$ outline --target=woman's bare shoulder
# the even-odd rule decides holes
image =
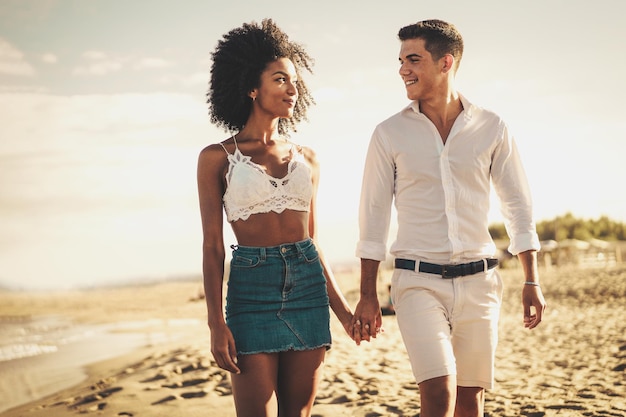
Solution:
[[[231,137],[223,141],[210,144],[201,150],[198,159],[198,164],[201,166],[208,166],[217,167],[225,164],[227,160],[227,156],[234,150],[234,145]]]
[[[317,168],[319,165],[319,161],[316,153],[313,149],[313,148],[305,146],[302,146],[301,149],[304,156],[307,162],[313,167]]]
[[[293,142],[289,142],[296,150],[299,153],[304,156],[305,160],[312,166],[318,166],[318,161],[316,152],[310,147],[298,144]]]
[[[229,147],[234,147],[234,143],[232,137],[230,137],[220,142],[216,142],[208,145],[200,151],[200,157],[211,157],[212,155],[221,153],[223,155],[229,153],[233,153],[229,151]]]

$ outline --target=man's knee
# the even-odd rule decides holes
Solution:
[[[433,415],[451,415],[456,399],[456,380],[454,376],[442,376],[424,381],[419,384],[422,414],[426,416]]]
[[[484,413],[484,389],[480,387],[457,387],[457,395],[454,417],[483,417]]]

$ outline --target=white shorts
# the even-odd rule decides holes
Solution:
[[[413,373],[418,384],[432,378],[450,375],[456,375],[457,386],[493,388],[495,351],[498,337],[498,322],[502,298],[502,280],[496,269],[467,276],[450,279],[445,279],[437,275],[395,268],[392,278],[391,295],[400,329],[409,357]]]

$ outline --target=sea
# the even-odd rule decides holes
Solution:
[[[199,321],[191,319],[179,320],[163,320],[159,319],[96,325],[77,324],[65,318],[55,316],[0,318],[0,413],[7,410],[52,394],[80,383],[87,377],[85,369],[88,365],[130,353],[138,348],[154,346],[175,341],[182,337],[190,326],[200,326]],[[153,329],[163,328],[168,329],[168,333],[155,331],[146,332],[146,328]]]

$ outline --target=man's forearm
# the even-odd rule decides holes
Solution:
[[[539,286],[539,277],[537,263],[537,252],[534,250],[528,250],[518,254],[518,258],[522,265],[526,282],[531,283],[529,282],[535,283]]]
[[[378,272],[380,261],[369,259],[361,259],[361,277],[360,294],[361,298],[366,298],[377,297],[377,282]]]

